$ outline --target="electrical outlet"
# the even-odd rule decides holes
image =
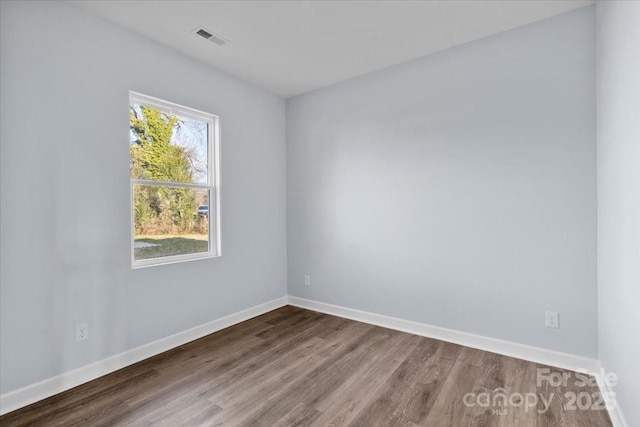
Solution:
[[[76,327],[76,342],[78,342],[86,340],[89,338],[89,330],[88,323],[83,323],[81,324],[77,324]]]
[[[554,328],[558,329],[559,327],[559,316],[558,312],[546,311],[545,314],[545,326],[550,328]]]
[[[304,278],[304,285],[307,286],[311,286],[311,279],[309,275],[305,275]]]

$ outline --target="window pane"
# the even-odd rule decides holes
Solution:
[[[209,190],[164,186],[134,185],[133,203],[134,215],[134,259],[136,260],[207,252],[209,247],[208,237],[209,231]]]
[[[206,184],[208,180],[208,137],[209,127],[207,122],[169,113],[152,107],[131,103],[130,108],[130,178],[137,179]]]

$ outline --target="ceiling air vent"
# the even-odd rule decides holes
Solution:
[[[203,29],[201,29],[196,32],[196,33],[201,36],[207,39],[208,39],[214,36],[213,35],[205,30]]]
[[[203,28],[200,26],[193,30],[194,33],[220,46],[224,46],[229,41],[223,37]]]

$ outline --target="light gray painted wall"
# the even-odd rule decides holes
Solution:
[[[606,370],[617,374],[619,381],[614,389],[629,426],[640,425],[640,407],[637,402],[640,397],[640,216],[640,2],[622,1],[602,1],[596,7],[597,39],[597,75],[598,205],[598,275],[599,297],[599,345],[601,362]]]
[[[287,100],[288,287],[291,295],[590,357],[597,357],[595,75],[594,10],[590,7],[448,50]],[[544,327],[544,310],[560,311],[560,330]],[[303,275],[311,274],[311,287],[304,287]]]
[[[1,389],[3,393],[286,294],[285,101],[196,62],[62,2],[1,2],[1,9],[1,304]],[[222,183],[222,258],[134,270],[130,268],[128,148],[128,93],[130,89],[216,114],[221,117]],[[90,322],[90,340],[77,344],[74,339],[76,322]]]

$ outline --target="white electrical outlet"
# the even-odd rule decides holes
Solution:
[[[304,278],[304,285],[307,286],[311,286],[311,279],[309,275],[305,275]]]
[[[81,324],[77,324],[76,327],[76,342],[78,342],[86,340],[89,338],[89,330],[88,323],[83,323]]]
[[[558,312],[546,311],[545,314],[545,326],[551,328],[559,328],[559,316]]]

